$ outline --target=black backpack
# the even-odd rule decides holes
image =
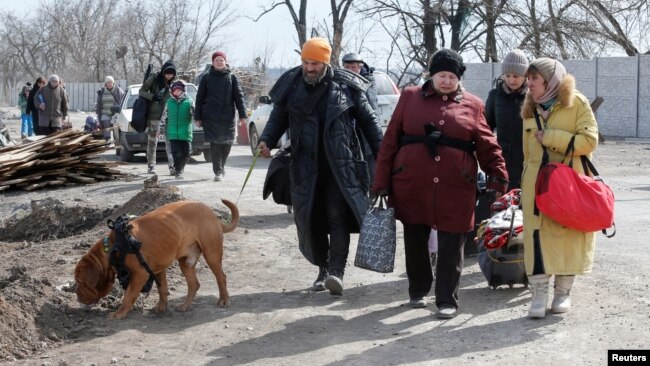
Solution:
[[[130,124],[132,128],[136,131],[140,133],[144,132],[146,130],[147,124],[150,101],[143,97],[139,96],[134,103],[132,113],[132,118]],[[144,76],[143,83],[150,77],[152,71],[153,65],[149,64],[146,71]]]

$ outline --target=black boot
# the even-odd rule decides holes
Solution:
[[[319,272],[317,278],[314,282],[312,286],[312,291],[324,291],[326,288],[324,282],[328,275],[328,271],[326,267],[319,267]]]

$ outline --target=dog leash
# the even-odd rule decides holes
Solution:
[[[253,157],[253,160],[250,167],[249,168],[246,176],[242,186],[238,197],[235,204],[238,204],[239,199],[240,199],[243,192],[252,172],[255,166],[261,150],[260,149],[256,149],[256,151]]]

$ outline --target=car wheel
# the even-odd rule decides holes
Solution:
[[[212,162],[211,150],[203,150],[203,156],[206,162]]]
[[[134,156],[133,152],[129,151],[127,148],[126,140],[126,136],[120,135],[120,140],[121,150],[119,155],[120,157],[120,161],[125,162],[133,162],[134,158]]]
[[[259,135],[256,128],[254,124],[250,126],[249,135],[250,145],[252,154],[255,155],[258,143],[259,143]]]

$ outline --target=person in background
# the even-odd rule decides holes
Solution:
[[[157,145],[160,132],[160,119],[165,105],[170,96],[169,88],[176,76],[176,68],[173,60],[168,60],[162,66],[161,71],[150,76],[143,84],[139,91],[139,95],[150,101],[147,125],[148,140],[147,141],[147,161],[149,174],[155,174],[156,156]],[[170,172],[173,168],[173,162],[168,162],[170,165]]]
[[[367,79],[370,84],[365,93],[368,101],[376,114],[379,107],[378,104],[375,78],[373,74],[374,68],[368,66],[357,53],[348,53],[342,57],[343,68],[360,75]],[[360,137],[360,142],[362,146],[363,154],[368,167],[371,182],[374,179],[375,165],[374,155],[371,148],[365,139],[363,134],[359,129],[357,133]],[[371,205],[375,197],[372,192],[369,192],[369,201]],[[349,89],[345,88],[344,91]]]
[[[365,78],[371,83],[366,93],[367,99],[374,111],[377,112],[378,108],[378,99],[374,74],[374,68],[365,63],[361,57],[361,56],[356,53],[348,53],[342,57],[342,63],[344,68],[353,72],[359,74]]]
[[[227,62],[226,54],[222,51],[215,51],[212,56],[212,66],[207,74],[203,76],[199,84],[197,95],[195,119],[198,127],[203,127],[206,139],[210,142],[211,157],[215,181],[223,181],[225,174],[225,165],[235,139],[235,109],[237,110],[240,124],[246,125],[246,107],[240,79],[231,71]]]
[[[575,275],[591,273],[593,265],[596,240],[594,232],[581,232],[563,226],[535,209],[535,186],[545,147],[548,154],[549,162],[572,162],[573,169],[581,174],[585,174],[579,156],[584,155],[590,158],[598,143],[598,127],[589,102],[586,97],[576,90],[574,77],[567,73],[565,68],[559,61],[549,58],[539,58],[532,61],[527,71],[528,90],[521,112],[523,123],[523,151],[524,161],[523,168],[521,201],[523,212],[524,255],[526,272],[529,279],[532,298],[528,316],[535,318],[545,317],[549,296],[548,292],[550,277],[554,275],[554,296],[551,306],[551,313],[567,313],[571,307],[570,293],[573,287]],[[573,137],[575,150],[568,159],[563,158]],[[538,128],[537,118],[542,128]]]
[[[171,97],[167,100],[166,105],[161,118],[161,124],[166,125],[166,137],[171,147],[171,152],[173,157],[175,176],[176,179],[183,179],[184,168],[189,160],[191,151],[192,131],[192,118],[194,111],[193,101],[186,93],[186,84],[181,80],[176,80],[171,85]]]
[[[104,86],[97,91],[96,111],[98,120],[103,131],[103,137],[107,142],[111,137],[112,117],[115,113],[110,109],[115,105],[119,105],[124,95],[124,91],[119,86],[115,84],[114,78],[111,76],[106,76]]]
[[[493,132],[496,130],[497,140],[502,150],[508,172],[509,180],[508,191],[515,188],[520,188],[521,176],[523,169],[523,147],[522,143],[523,127],[522,119],[520,114],[522,105],[527,91],[526,79],[525,75],[529,65],[528,60],[522,50],[516,49],[507,54],[501,64],[501,75],[496,81],[496,86],[490,92],[486,101],[485,118]]]
[[[39,110],[39,129],[43,134],[48,135],[62,130],[63,122],[66,118],[68,114],[68,98],[64,89],[60,84],[60,80],[58,76],[54,74],[48,77],[48,83],[39,89],[35,95],[34,100]]]
[[[389,205],[394,206],[396,218],[403,222],[407,278],[409,282],[409,305],[415,308],[427,307],[426,297],[431,289],[433,278],[428,246],[431,229],[437,229],[438,258],[435,268],[435,299],[438,310],[435,315],[442,319],[454,318],[457,314],[465,237],[474,225],[474,210],[476,202],[476,178],[479,165],[489,176],[487,187],[499,195],[505,192],[508,182],[508,176],[501,150],[484,117],[483,101],[461,88],[460,80],[466,68],[460,55],[451,49],[440,49],[431,56],[428,69],[431,78],[422,85],[406,88],[401,95],[385,134],[377,160],[376,173],[372,188],[377,195],[389,195]]]
[[[343,295],[343,277],[349,252],[350,234],[359,230],[368,208],[368,197],[369,173],[364,161],[358,159],[362,153],[355,130],[356,123],[376,156],[382,136],[376,115],[367,100],[365,92],[369,85],[366,79],[344,69],[333,70],[330,65],[331,47],[325,38],[311,38],[304,44],[301,52],[302,66],[296,67],[283,74],[270,91],[274,105],[258,146],[261,156],[270,157],[270,148],[275,146],[285,131],[290,130],[292,152],[290,169],[291,197],[301,253],[320,270],[311,288],[315,291],[329,290],[331,295]]]
[[[21,112],[21,138],[24,139],[29,136],[33,136],[34,134],[31,116],[29,110],[27,110],[28,99],[31,88],[27,85],[24,85],[19,94],[18,104],[20,108]]]
[[[32,124],[35,135],[41,135],[39,125],[39,110],[34,100],[35,96],[39,89],[45,85],[45,78],[39,75],[35,81],[35,82],[28,95],[26,109],[29,113],[32,119]]]

